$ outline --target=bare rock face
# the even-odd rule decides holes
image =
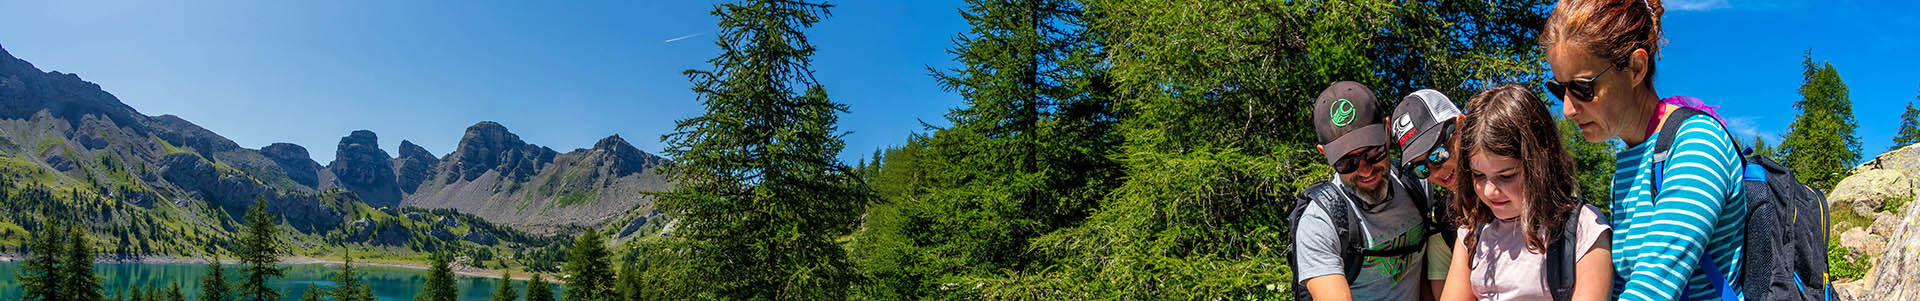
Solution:
[[[343,186],[357,195],[362,200],[371,205],[394,205],[399,203],[401,199],[399,187],[395,180],[391,159],[387,153],[378,147],[378,138],[372,131],[358,130],[340,140],[336,154],[336,158],[329,168]]]
[[[1847,203],[1855,204],[1853,209],[1874,219],[1873,224],[1862,229],[1853,229],[1843,233],[1840,243],[1858,253],[1876,256],[1871,269],[1862,281],[1839,285],[1843,296],[1855,300],[1920,300],[1920,271],[1920,202],[1907,202],[1902,206],[1889,206],[1889,201],[1910,200],[1916,195],[1916,176],[1920,176],[1920,145],[1910,145],[1877,156],[1872,160],[1855,168],[1852,175],[1840,182],[1829,196],[1830,204]]]
[[[1864,295],[1873,300],[1920,300],[1920,214],[1915,214],[1920,208],[1920,202],[1909,203],[1904,212],[1906,212],[1895,232],[1885,243],[1885,249],[1875,263],[1875,267],[1870,276],[1872,280],[1870,287]]]
[[[440,163],[439,159],[423,148],[409,141],[403,140],[399,147],[399,157],[394,159],[392,165],[394,169],[395,182],[404,193],[410,194],[415,192],[421,183],[432,177],[435,167]]]
[[[552,162],[557,153],[550,149],[525,143],[517,136],[498,123],[488,121],[478,123],[468,128],[451,159],[449,183],[454,180],[473,181],[489,171],[497,170],[500,174],[517,182],[524,182],[529,177],[536,175],[548,163]]]
[[[274,162],[282,168],[293,181],[311,188],[319,188],[318,180],[321,166],[313,161],[307,150],[301,146],[289,143],[276,143],[264,147],[260,150],[261,154]]]

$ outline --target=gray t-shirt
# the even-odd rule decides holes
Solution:
[[[1362,228],[1354,232],[1370,250],[1381,250],[1419,244],[1419,240],[1427,235],[1419,209],[1399,183],[1390,182],[1389,200],[1369,209],[1364,200],[1355,199],[1348,216],[1358,218]],[[1393,257],[1369,257],[1361,259],[1363,265],[1352,281],[1351,290],[1354,300],[1416,300],[1420,295],[1419,291],[1424,281],[1424,252],[1414,252],[1403,256]],[[1334,227],[1343,227],[1347,225],[1334,225],[1320,202],[1313,202],[1311,209],[1304,212],[1295,234],[1300,279],[1311,279],[1317,277],[1344,273],[1341,254],[1348,249]],[[1389,174],[1386,180],[1398,182],[1397,176]],[[1336,178],[1334,184],[1350,189]]]

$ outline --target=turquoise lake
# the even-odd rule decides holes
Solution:
[[[97,275],[102,278],[103,293],[107,295],[150,284],[165,287],[177,281],[190,300],[197,295],[199,279],[207,273],[207,264],[100,263],[94,266]],[[355,266],[361,279],[369,284],[379,300],[411,300],[425,280],[427,271],[406,268],[375,266]],[[320,264],[285,265],[288,269],[285,277],[274,280],[268,284],[284,295],[284,300],[297,300],[310,284],[323,287],[335,284],[329,279],[335,270]],[[460,290],[461,300],[489,300],[492,292],[497,288],[499,279],[456,276],[456,287]],[[0,300],[18,300],[20,296],[16,275],[23,263],[17,262],[0,262]],[[228,264],[226,272],[230,282],[238,281],[237,266]],[[513,286],[523,299],[526,295],[526,281],[514,281]],[[554,285],[556,298],[561,291],[558,285]]]

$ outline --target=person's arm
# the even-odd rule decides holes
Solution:
[[[1615,273],[1612,263],[1610,247],[1611,243],[1611,230],[1602,233],[1593,245],[1577,263],[1573,296],[1574,300],[1589,301],[1610,300],[1611,286]]]
[[[1738,178],[1734,175],[1740,163],[1718,123],[1709,118],[1694,118],[1683,123],[1677,133],[1661,179],[1655,179],[1660,187],[1655,196],[1655,205],[1647,223],[1627,226],[1643,229],[1644,236],[1623,242],[1619,251],[1635,258],[1619,298],[1628,301],[1684,299],[1682,294],[1702,257],[1706,255],[1707,245],[1725,202],[1727,192]]]
[[[1344,275],[1338,274],[1333,274],[1312,278],[1305,281],[1308,290],[1315,300],[1342,301],[1349,301],[1353,300],[1351,294],[1350,288]]]
[[[1345,275],[1344,262],[1342,256],[1344,243],[1337,233],[1331,220],[1323,208],[1309,202],[1308,205],[1295,210],[1309,210],[1303,214],[1294,234],[1296,249],[1295,273],[1304,279],[1300,285],[1318,300],[1346,301],[1353,299],[1349,282]]]
[[[1474,293],[1468,280],[1470,273],[1470,266],[1472,258],[1473,250],[1466,247],[1463,242],[1466,236],[1463,230],[1454,243],[1453,254],[1444,288],[1438,300],[1447,301],[1474,301]]]

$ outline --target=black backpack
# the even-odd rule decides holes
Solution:
[[[1586,199],[1576,197],[1583,206],[1576,206],[1563,226],[1561,235],[1556,239],[1550,242],[1546,249],[1542,275],[1552,298],[1557,301],[1566,301],[1571,300],[1575,279],[1577,264],[1577,258],[1585,252],[1576,243],[1579,233],[1579,214],[1587,203]]]
[[[1346,189],[1330,182],[1323,182],[1308,187],[1299,193],[1288,215],[1286,233],[1289,243],[1283,250],[1290,266],[1294,268],[1294,277],[1291,281],[1291,292],[1295,300],[1313,300],[1298,272],[1297,243],[1292,234],[1298,227],[1303,214],[1316,202],[1321,202],[1329,219],[1333,224],[1346,226],[1335,227],[1337,236],[1347,244],[1341,258],[1344,276],[1350,285],[1359,274],[1363,259],[1370,257],[1398,257],[1425,250],[1427,235],[1421,236],[1416,243],[1401,247],[1381,250],[1370,250],[1354,242],[1361,241],[1356,232],[1361,226],[1359,220],[1351,216],[1352,201],[1357,197]],[[1395,178],[1389,185],[1400,185],[1427,219],[1423,226],[1428,234],[1438,227],[1429,211],[1433,210],[1428,199],[1431,188],[1408,186],[1425,185],[1424,181],[1413,180],[1396,171],[1389,175]],[[1389,162],[1389,168],[1399,168],[1398,162]]]
[[[1701,267],[1708,270],[1709,279],[1715,281],[1725,297],[1736,290],[1748,300],[1829,300],[1833,296],[1825,253],[1829,235],[1829,211],[1824,194],[1798,181],[1791,170],[1762,155],[1752,155],[1750,149],[1740,148],[1738,140],[1730,138],[1745,157],[1745,171],[1742,177],[1748,212],[1745,228],[1745,239],[1741,261],[1743,268],[1735,284],[1721,277],[1711,256],[1702,256]],[[1661,175],[1679,127],[1688,118],[1706,113],[1683,105],[1666,119],[1657,137],[1653,158],[1653,189],[1657,194]]]

